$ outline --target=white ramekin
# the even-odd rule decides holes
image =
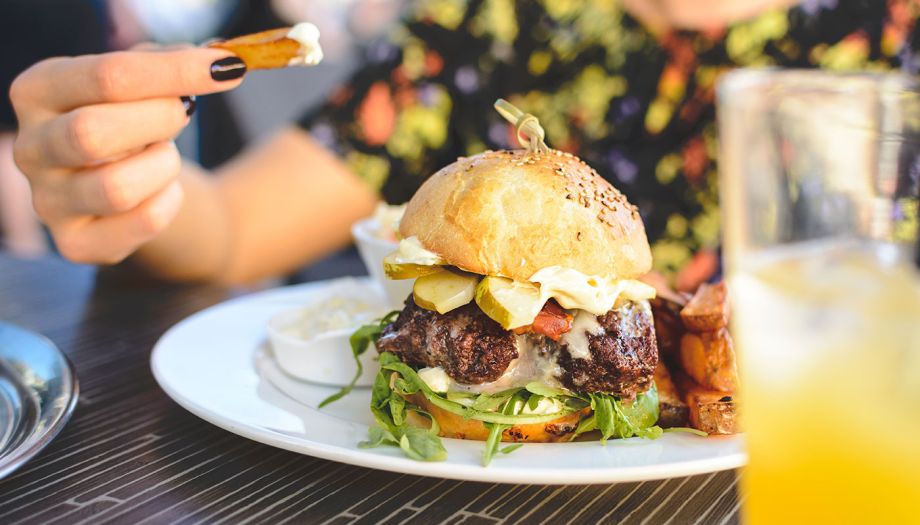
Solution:
[[[372,278],[382,287],[391,307],[401,309],[405,300],[412,291],[414,280],[389,280],[384,273],[383,264],[384,257],[395,250],[399,244],[395,241],[379,238],[376,234],[379,228],[379,222],[373,218],[368,218],[357,222],[352,227],[352,232],[360,255]]]
[[[325,332],[310,338],[303,338],[285,331],[285,328],[297,322],[302,313],[302,308],[284,311],[274,316],[268,323],[267,330],[273,353],[282,369],[292,376],[312,382],[332,386],[344,386],[352,381],[357,368],[349,342],[349,338],[356,328],[354,327]],[[357,383],[359,387],[372,385],[378,369],[376,349],[372,343],[360,358],[364,370]]]

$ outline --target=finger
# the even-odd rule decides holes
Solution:
[[[164,142],[153,145],[130,157],[89,170],[64,175],[64,183],[56,188],[63,194],[59,200],[62,202],[61,211],[69,215],[85,215],[104,216],[130,211],[174,181],[179,175],[181,162],[179,154],[173,142]]]
[[[130,102],[89,106],[77,109],[42,124],[39,130],[23,139],[36,141],[38,144],[22,146],[27,149],[38,150],[36,160],[47,166],[76,168],[90,166],[114,159],[158,142],[172,140],[188,122],[185,106],[179,98],[162,98]]]
[[[204,94],[227,90],[237,86],[246,69],[242,61],[224,50],[208,48],[190,48],[165,51],[128,51],[45,60],[23,74],[21,91],[50,108],[63,113],[80,106],[110,102],[120,102],[160,97],[174,97]],[[212,70],[223,72],[212,76]]]
[[[73,262],[112,264],[119,262],[135,251],[141,245],[151,240],[166,228],[180,210],[183,194],[181,186],[177,180],[133,210],[124,213],[95,219],[91,221],[75,221],[72,225],[60,226],[52,229],[59,250],[62,255]]]
[[[152,51],[157,52],[178,50],[185,49],[192,49],[196,47],[191,44],[185,43],[167,44],[169,45],[160,44],[153,42],[142,42],[135,45],[131,46],[130,50],[135,51]]]
[[[130,47],[130,51],[159,51],[163,49],[161,45],[155,42],[146,41],[138,43]]]

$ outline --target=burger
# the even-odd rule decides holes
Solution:
[[[650,303],[656,289],[636,279],[651,269],[651,254],[644,227],[636,207],[586,163],[571,154],[548,149],[490,151],[456,161],[431,176],[410,200],[398,227],[399,247],[383,261],[390,279],[414,279],[413,293],[406,298],[404,308],[357,332],[352,343],[375,343],[381,367],[373,387],[371,408],[378,423],[364,446],[395,444],[414,459],[437,460],[446,456],[440,437],[485,441],[484,462],[519,445],[502,446],[500,442],[561,442],[591,433],[603,441],[612,438],[657,437],[658,399],[652,377],[659,359]]]

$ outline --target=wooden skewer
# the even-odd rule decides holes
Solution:
[[[514,125],[515,129],[515,134],[520,145],[531,151],[545,152],[549,151],[549,147],[545,144],[545,132],[536,116],[522,111],[509,102],[503,99],[498,99],[494,104],[495,109],[504,118]]]

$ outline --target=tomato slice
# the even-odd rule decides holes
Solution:
[[[517,334],[532,332],[546,336],[556,341],[560,339],[562,335],[572,330],[573,316],[567,313],[553,300],[548,300],[536,317],[531,325],[524,326],[514,329],[513,332]]]

